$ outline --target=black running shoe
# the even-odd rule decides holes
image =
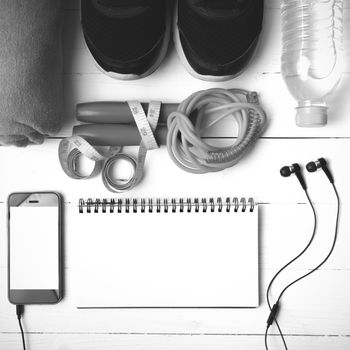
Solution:
[[[245,67],[251,58],[255,50],[262,27],[264,0],[177,0],[174,27],[174,39],[176,48],[183,63],[189,72],[200,79],[218,81],[228,80],[239,74]]]
[[[159,66],[165,55],[168,47],[171,28],[168,1],[164,0],[81,0],[82,22],[83,33],[88,47],[98,66],[102,71],[115,78],[122,79],[136,79],[149,75]]]

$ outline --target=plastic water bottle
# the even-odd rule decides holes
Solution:
[[[321,126],[327,124],[327,111],[326,98],[336,87],[340,81],[343,70],[343,0],[281,0],[282,22],[282,38],[283,42],[282,55],[282,74],[290,92],[298,102],[296,121],[298,126],[308,127]]]

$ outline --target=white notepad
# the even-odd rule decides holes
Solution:
[[[80,212],[77,216],[75,231],[74,263],[75,277],[76,305],[81,308],[116,307],[257,307],[259,302],[258,277],[258,208],[250,201],[233,199],[220,201],[198,200],[188,200],[129,200],[93,202],[80,200]]]

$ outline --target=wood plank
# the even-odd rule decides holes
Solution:
[[[256,335],[252,337],[243,335],[225,336],[183,336],[161,335],[118,335],[110,334],[106,335],[84,334],[56,334],[52,335],[42,334],[30,334],[25,336],[30,344],[30,349],[35,350],[60,350],[64,349],[75,350],[91,350],[89,349],[113,350],[117,348],[121,350],[183,350],[187,349],[202,350],[210,350],[214,349],[229,350],[236,348],[250,350],[263,348],[263,339],[262,335]],[[348,337],[326,337],[322,336],[312,337],[305,337],[287,336],[286,340],[291,348],[297,348],[301,350],[306,350],[316,348],[320,350],[327,350],[330,348],[337,350],[348,349],[350,342]],[[6,350],[18,350],[20,338],[18,334],[6,334],[0,336],[0,345],[6,346]],[[275,336],[269,339],[269,342],[271,350],[281,348],[280,340]]]
[[[350,184],[348,180],[349,163],[344,161],[344,150],[350,149],[350,140],[346,139],[329,140],[325,139],[261,139],[253,151],[236,166],[222,172],[203,175],[188,174],[173,164],[165,148],[148,152],[145,168],[145,176],[142,182],[132,190],[121,195],[121,197],[182,197],[223,196],[254,197],[258,202],[279,203],[293,203],[300,202],[305,203],[305,197],[295,177],[285,178],[280,177],[279,171],[282,166],[298,162],[303,165],[322,156],[328,158],[344,203],[349,203],[350,195]],[[4,164],[10,164],[0,172],[0,182],[7,185],[0,188],[0,201],[5,202],[9,193],[16,191],[45,190],[56,190],[64,195],[66,202],[76,203],[80,197],[102,198],[114,196],[105,189],[99,176],[85,181],[71,179],[65,175],[60,166],[58,159],[58,140],[48,140],[44,146],[29,147],[24,149],[16,148],[0,148],[0,157]],[[333,203],[332,192],[322,171],[315,174],[305,174],[313,200],[317,203]],[[126,152],[134,154],[138,151],[134,148]]]
[[[275,270],[264,271],[261,275],[261,307],[254,309],[94,309],[87,309],[81,310],[75,308],[74,278],[73,270],[68,269],[65,274],[66,278],[66,289],[65,298],[58,305],[46,306],[27,306],[25,314],[26,330],[34,332],[55,333],[120,333],[127,334],[132,333],[183,334],[244,334],[248,335],[263,334],[269,312],[263,295],[268,282]],[[308,279],[297,285],[286,293],[281,303],[281,311],[279,317],[280,324],[285,334],[296,335],[349,335],[350,311],[350,270],[323,271],[318,272]],[[0,268],[0,306],[1,310],[0,321],[0,332],[18,332],[18,324],[15,315],[15,307],[8,302],[6,296],[6,269]],[[286,272],[273,289],[273,298],[285,283],[298,275],[307,272],[305,270]],[[272,326],[271,333],[276,333],[276,329]]]
[[[225,350],[237,349],[254,350],[262,349],[264,340],[262,335],[247,336],[245,335],[230,335],[222,336],[200,335],[179,336],[175,335],[126,335],[102,334],[27,334],[26,337],[31,350],[92,350],[96,349],[105,350],[185,350],[189,349],[198,350],[212,350],[216,349]],[[296,348],[302,350],[316,349],[321,350],[327,350],[331,348],[335,350],[343,350],[349,348],[350,344],[350,339],[347,337],[336,336],[332,337],[324,336],[309,337],[291,336],[287,336],[286,340],[290,348]],[[0,334],[0,347],[9,350],[18,350],[20,346],[20,334]],[[281,343],[277,336],[272,336],[269,340],[270,350],[281,349]]]

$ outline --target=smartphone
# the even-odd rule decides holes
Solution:
[[[12,193],[8,199],[8,299],[13,304],[56,304],[62,299],[62,240],[61,223],[62,201],[60,194],[52,192],[38,192],[36,193]]]

